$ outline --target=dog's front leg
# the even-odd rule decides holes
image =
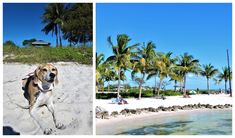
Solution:
[[[40,117],[38,113],[39,109],[39,107],[36,103],[35,105],[31,107],[30,112],[30,114],[32,117],[37,123],[43,131],[44,134],[48,135],[52,133],[52,129],[50,128],[46,128],[47,125],[45,123],[41,118],[40,120]]]
[[[61,129],[65,129],[66,128],[64,124],[57,122],[57,121],[54,108],[53,99],[52,97],[51,97],[48,102],[47,107],[48,109],[51,113],[53,117],[54,125],[55,123],[56,128]]]

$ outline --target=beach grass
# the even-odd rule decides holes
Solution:
[[[84,64],[91,65],[92,63],[92,47],[83,46],[75,47],[64,47],[60,48],[50,47],[43,47],[39,48],[35,47],[26,47],[22,48],[15,46],[3,46],[3,54],[4,58],[3,61],[4,63],[9,62],[7,63],[15,62],[32,64],[37,63],[59,62],[76,62],[80,64]]]

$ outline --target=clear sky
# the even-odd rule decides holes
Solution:
[[[7,40],[11,40],[17,44],[17,45],[22,46],[22,42],[26,39],[36,38],[38,40],[43,40],[51,43],[51,45],[55,46],[56,41],[55,39],[55,35],[53,38],[51,32],[47,35],[41,31],[44,26],[42,23],[41,17],[42,17],[44,10],[47,4],[43,3],[4,3],[3,6],[3,39],[4,43]],[[68,42],[62,41],[64,46]]]
[[[137,4],[123,4],[119,3],[105,4],[101,3],[96,5],[96,51],[99,53],[104,53],[106,58],[112,54],[111,48],[107,42],[107,37],[112,36],[113,41],[116,45],[116,38],[117,34],[128,34],[132,40],[130,44],[152,41],[156,44],[156,51],[165,52],[173,51],[173,56],[180,55],[186,52],[193,55],[195,58],[200,60],[200,64],[206,64],[210,63],[221,71],[223,66],[227,66],[226,53],[226,49],[229,49],[230,59],[230,64],[231,66],[232,44],[232,4],[227,3],[227,4],[220,3],[220,4],[161,4],[145,4],[141,3]],[[206,89],[206,79],[203,77],[197,77],[192,75],[188,75],[186,87],[192,89]],[[223,82],[219,85],[215,85],[211,79],[210,84],[212,89],[224,88],[224,84]],[[130,72],[127,72],[127,82],[133,85],[136,84],[131,81]],[[155,81],[150,80],[146,83],[153,87]],[[173,83],[166,88],[172,89]]]

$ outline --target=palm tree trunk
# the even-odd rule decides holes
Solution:
[[[58,47],[58,28],[56,24],[55,28],[56,40],[56,47]]]
[[[180,92],[182,92],[182,81],[180,81]]]
[[[60,27],[57,28],[59,28],[58,31],[59,31],[59,35],[60,47],[62,47],[62,43],[61,32]]]
[[[209,83],[209,78],[207,78],[207,86],[208,96],[210,94]]]
[[[109,91],[109,80],[108,82],[108,93]]]
[[[227,80],[225,80],[225,94],[227,94]]]
[[[186,75],[185,73],[184,80],[183,89],[184,97],[186,94]]]
[[[161,85],[162,83],[162,79],[160,79],[159,85],[157,91],[157,96],[159,96],[160,92]]]
[[[120,68],[118,71],[118,92],[117,97],[121,96],[120,95]]]
[[[176,86],[177,88],[176,84],[177,86],[177,81],[175,79],[174,81],[175,83],[174,90],[176,93]]]
[[[155,87],[154,96],[156,96],[157,88],[157,74],[155,77]]]
[[[144,73],[139,86],[139,99],[138,97],[139,101],[141,99],[142,89],[142,85],[144,80],[145,74],[146,73]]]

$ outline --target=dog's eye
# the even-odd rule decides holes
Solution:
[[[55,67],[54,69],[53,67],[52,71],[56,71]]]
[[[48,71],[46,70],[48,69],[43,69],[44,72]]]

